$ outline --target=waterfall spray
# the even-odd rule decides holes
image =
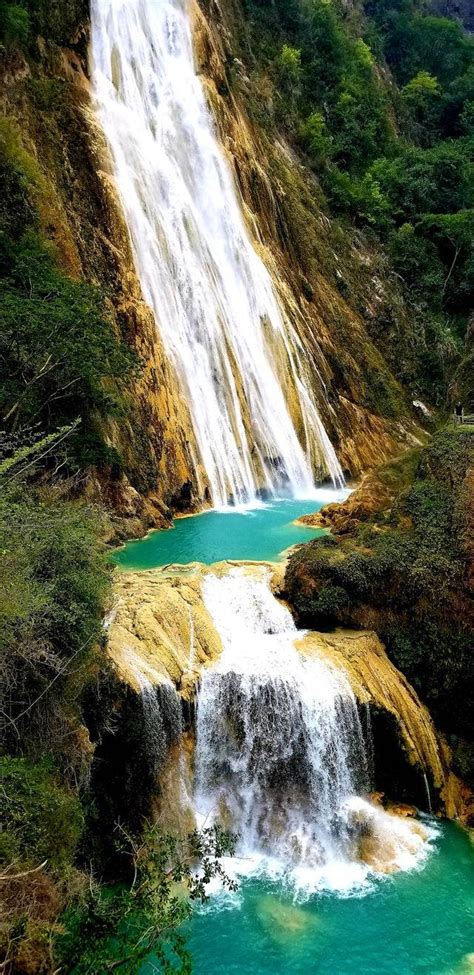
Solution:
[[[170,745],[178,741],[182,732],[182,722],[181,703],[174,687],[169,681],[156,686],[141,674],[137,674],[141,690],[144,726],[144,742],[150,768],[154,775],[158,776],[168,756]]]
[[[285,491],[305,497],[312,492],[314,469],[342,484],[342,471],[318,413],[312,387],[320,382],[315,365],[279,305],[269,272],[255,250],[246,227],[228,163],[216,136],[202,85],[195,72],[189,18],[185,0],[92,0],[93,79],[99,114],[111,151],[118,185],[145,299],[151,305],[167,352],[173,364],[191,414],[198,451],[195,476],[203,466],[214,505],[253,500],[261,488],[273,495]]]

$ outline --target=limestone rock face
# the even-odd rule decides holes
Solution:
[[[87,494],[114,510],[122,521],[122,535],[138,534],[151,524],[164,524],[170,509],[192,506],[190,451],[193,447],[193,433],[188,412],[171,366],[164,352],[153,314],[144,301],[135,268],[125,221],[114,181],[112,163],[100,125],[94,113],[86,64],[72,51],[49,53],[29,64],[19,56],[0,55],[0,108],[17,123],[26,149],[35,159],[47,190],[39,208],[43,233],[54,242],[65,270],[72,276],[100,286],[107,297],[107,308],[118,334],[135,349],[143,367],[127,392],[131,408],[126,416],[109,420],[103,432],[108,444],[120,451],[125,475],[120,481],[114,480],[109,472],[90,472],[84,483]],[[59,103],[38,111],[34,103],[35,93],[53,82],[62,88]],[[151,504],[138,504],[138,497],[151,497]]]
[[[445,772],[435,729],[428,711],[422,704],[416,693],[404,677],[389,660],[381,642],[374,632],[354,631],[338,629],[333,633],[326,634],[310,632],[297,644],[302,652],[321,654],[346,672],[360,704],[370,703],[392,715],[397,722],[406,753],[411,764],[419,766],[430,773],[435,788],[439,789],[444,786]]]
[[[203,666],[217,658],[221,651],[220,641],[202,600],[201,591],[202,576],[198,568],[191,567],[187,573],[177,574],[156,570],[137,573],[117,573],[114,605],[108,643],[109,654],[121,678],[139,692],[145,680],[158,685],[165,680],[171,680],[186,698],[192,695],[199,674]]]
[[[218,135],[232,165],[246,220],[260,255],[270,270],[282,304],[293,324],[314,367],[315,392],[325,426],[336,447],[342,467],[355,476],[419,441],[420,435],[404,393],[371,336],[373,322],[388,300],[395,282],[385,282],[376,274],[376,257],[361,239],[357,245],[335,236],[334,229],[322,206],[319,186],[288,145],[270,137],[248,114],[248,78],[234,56],[234,40],[241,25],[242,9],[236,0],[221,5],[209,0],[194,1],[191,8],[193,13],[196,61],[217,126]],[[380,381],[394,398],[388,410],[373,398],[373,391]],[[398,328],[410,328],[401,309]],[[231,81],[229,65],[237,81]]]
[[[298,519],[299,522],[311,527],[333,530],[341,535],[352,534],[358,526],[376,512],[388,506],[392,496],[388,487],[382,484],[374,473],[369,471],[364,477],[356,489],[345,502],[326,505],[323,509],[316,513],[305,515]]]
[[[224,574],[233,566],[231,562],[210,568],[195,564],[183,571],[182,567],[169,567],[137,573],[116,572],[115,603],[110,616],[108,652],[120,680],[140,694],[145,684],[160,685],[164,682],[172,682],[185,702],[192,705],[202,669],[213,664],[222,652],[220,637],[202,599],[202,580],[208,572]],[[457,780],[449,771],[449,755],[438,737],[429,713],[409,683],[389,660],[381,642],[374,632],[337,629],[334,633],[307,632],[297,639],[294,644],[301,653],[321,656],[346,674],[362,709],[367,709],[378,723],[373,733],[389,736],[393,753],[385,749],[381,761],[396,761],[412,769],[418,785],[410,798],[422,795],[426,799],[423,780],[430,783],[434,806],[453,818],[461,814],[465,800]],[[248,563],[245,570],[257,579],[274,567],[269,564]],[[171,794],[177,757],[171,755],[165,790]],[[186,739],[186,766],[193,748],[192,736]],[[274,592],[281,586],[281,575],[277,572],[273,580]],[[390,783],[391,767],[384,771],[383,783]]]

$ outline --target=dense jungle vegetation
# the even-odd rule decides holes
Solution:
[[[241,33],[241,54],[250,73],[250,100],[255,118],[271,132],[281,132],[307,160],[324,191],[330,213],[377,236],[404,286],[413,318],[413,329],[421,334],[416,375],[403,374],[403,362],[391,362],[403,382],[415,383],[427,398],[441,406],[446,401],[446,386],[452,382],[452,396],[472,399],[472,340],[468,325],[474,286],[474,162],[474,44],[458,22],[430,14],[429,5],[418,0],[370,0],[359,3],[319,0],[303,3],[298,0],[244,0],[246,27]],[[389,331],[391,323],[381,321],[378,328]]]
[[[66,273],[48,235],[48,189],[14,119],[0,116],[0,622],[3,754],[0,805],[5,827],[0,837],[0,892],[3,902],[0,942],[4,972],[32,975],[72,964],[76,972],[135,971],[143,955],[169,930],[177,965],[188,965],[183,943],[173,932],[189,911],[172,884],[190,877],[184,852],[156,833],[117,835],[119,870],[104,856],[97,838],[101,829],[98,798],[91,787],[91,763],[103,728],[92,742],[84,711],[104,675],[102,618],[110,595],[110,575],[102,543],[102,513],[81,499],[81,477],[87,468],[120,468],[121,458],[105,443],[103,420],[128,416],[127,382],[142,366],[125,341],[114,333],[107,311],[107,297],[99,289]],[[353,7],[325,0],[243,0],[242,55],[251,66],[251,106],[257,120],[271,131],[284,133],[309,164],[322,187],[329,213],[378,237],[407,289],[416,328],[424,335],[419,361],[420,386],[430,401],[444,408],[451,387],[467,401],[472,358],[464,346],[474,283],[473,235],[474,45],[456,22],[433,16],[416,0],[373,0]],[[418,478],[406,501],[416,535],[371,535],[379,578],[384,578],[388,546],[406,569],[410,585],[445,587],[445,568],[456,590],[456,525],[447,519],[444,488]],[[0,56],[20,50],[34,61],[40,35],[50,47],[81,43],[88,16],[88,0],[0,0]],[[456,662],[465,653],[463,641],[446,656],[446,640],[429,613],[422,639],[408,625],[395,636],[384,632],[397,662],[419,687],[429,678],[435,712],[452,706],[446,695],[463,678]],[[193,836],[193,850],[213,873],[211,854],[225,852],[233,845],[226,836]],[[134,861],[141,881],[135,894],[126,883],[108,889],[99,878],[129,881]],[[422,578],[413,580],[412,554],[424,535]],[[336,601],[350,598],[339,581],[331,591],[333,618],[339,619]],[[148,929],[148,941],[127,954],[143,929]],[[191,896],[204,896],[198,884]],[[364,566],[357,576],[363,586]]]
[[[466,779],[474,783],[474,748],[472,738],[474,715],[474,658],[472,652],[472,564],[473,542],[472,505],[472,467],[474,459],[474,427],[450,427],[436,432],[427,448],[415,449],[383,467],[374,475],[386,491],[384,503],[344,528],[301,547],[290,560],[286,577],[288,594],[302,625],[324,630],[338,625],[374,629],[380,636],[393,662],[408,678],[428,707],[439,728],[447,733],[455,754],[456,769]]]

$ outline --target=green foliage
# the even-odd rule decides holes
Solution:
[[[318,627],[337,625],[375,625],[393,660],[419,691],[443,728],[468,737],[472,729],[473,701],[473,661],[470,644],[467,580],[469,549],[469,498],[467,474],[473,453],[472,433],[450,429],[437,434],[427,449],[411,454],[400,471],[397,463],[382,470],[381,481],[398,490],[398,498],[385,520],[379,513],[352,538],[333,539],[331,547],[321,538],[300,549],[289,562],[286,581],[290,596],[301,618]],[[464,705],[461,710],[456,706],[461,699]]]
[[[394,268],[410,288],[416,289],[419,296],[428,306],[434,294],[440,296],[444,279],[443,267],[436,247],[432,241],[417,233],[412,223],[404,223],[392,232],[389,239],[389,244]]]
[[[8,118],[0,121],[0,168],[5,190],[0,203],[0,425],[4,430],[14,432],[39,429],[46,437],[67,425],[75,425],[68,442],[63,474],[76,470],[79,465],[120,466],[120,458],[104,444],[98,429],[97,418],[123,412],[125,403],[123,391],[138,363],[130,348],[116,338],[106,311],[104,297],[96,288],[85,282],[72,279],[61,270],[55,250],[39,231],[38,202],[45,193],[42,177],[35,161],[22,147],[19,130]],[[78,430],[76,419],[83,421]]]
[[[348,13],[344,5],[332,0],[312,0],[308,3],[266,3],[262,0],[246,0],[250,44],[255,56],[255,86],[258,91],[261,77],[275,89],[259,101],[259,123],[279,127],[302,148],[324,189],[330,209],[340,217],[374,230],[386,247],[394,270],[401,276],[414,320],[414,369],[402,377],[419,394],[437,403],[443,400],[461,354],[459,340],[472,306],[474,269],[472,222],[468,215],[473,206],[474,43],[454,20],[429,15],[413,0],[364,0],[364,14]],[[382,332],[374,337],[389,355],[391,365],[398,364],[399,351]],[[289,85],[282,72],[282,56],[288,71],[297,69],[297,84]],[[455,223],[467,228],[461,244],[457,230],[447,231]],[[442,362],[435,362],[438,348],[442,353]]]
[[[160,972],[185,974],[191,972],[191,959],[180,929],[191,913],[193,901],[203,903],[207,898],[207,885],[216,876],[230,889],[235,889],[235,884],[226,877],[219,858],[233,853],[234,839],[216,826],[192,833],[184,842],[173,836],[160,834],[155,827],[149,827],[140,838],[130,837],[122,830],[126,842],[121,844],[133,860],[134,878],[130,887],[123,886],[107,889],[92,886],[82,906],[66,917],[67,930],[59,949],[72,975],[94,975],[114,971],[128,975],[134,975],[149,956]],[[194,869],[199,864],[199,874]]]
[[[301,51],[284,44],[279,59],[279,63],[282,82],[287,84],[290,89],[297,86],[301,79]]]
[[[402,84],[407,83],[414,74],[424,70],[435,76],[442,85],[449,84],[453,79],[461,77],[473,62],[473,45],[464,33],[461,25],[456,21],[444,18],[416,14],[411,17],[403,16],[392,19],[392,25],[386,32],[384,50],[386,58],[397,78]]]
[[[44,725],[43,740],[36,740],[33,733],[30,747],[40,749],[46,745],[47,716],[56,709],[68,710],[67,687],[69,674],[92,650],[101,633],[101,619],[105,599],[109,589],[109,572],[103,555],[98,550],[99,521],[94,511],[75,504],[57,503],[13,484],[0,492],[0,637],[3,651],[1,676],[5,692],[5,701],[2,722],[4,733],[14,748],[17,744],[16,733]]]
[[[422,146],[429,146],[435,140],[439,133],[440,117],[442,107],[441,90],[437,79],[426,71],[420,71],[402,90],[402,98],[407,117],[406,126],[413,140]]]
[[[10,846],[9,854],[13,851],[22,861],[37,866],[46,860],[52,870],[59,870],[69,865],[74,856],[83,829],[83,817],[80,802],[76,796],[59,784],[47,763],[33,765],[22,758],[0,757],[0,815]],[[3,845],[3,853],[8,852]]]
[[[13,252],[6,242],[0,254],[0,261],[6,271],[0,299],[2,330],[0,337],[0,354],[5,372],[0,401],[0,412],[4,422],[15,428],[37,422],[44,424],[63,423],[77,416],[89,416],[93,411],[110,412],[116,405],[117,399],[112,386],[108,392],[103,384],[105,379],[123,380],[132,370],[133,358],[127,347],[118,343],[104,314],[101,296],[90,285],[70,279],[58,270],[51,250],[36,233],[27,232],[18,242]]]
[[[312,112],[306,120],[300,125],[300,138],[313,165],[319,167],[327,161],[331,152],[331,146],[332,140],[328,133],[326,123],[322,112]]]
[[[0,174],[2,186],[2,193],[0,197],[0,245],[2,250],[22,235],[28,227],[35,226],[37,219],[34,197],[40,178],[36,163],[28,153],[23,149],[19,130],[15,123],[7,117],[1,117],[0,122]]]
[[[59,45],[63,45],[73,42],[80,27],[86,23],[89,13],[87,0],[17,0],[16,4],[5,0],[0,1],[0,39],[8,46],[26,47],[30,41],[39,35]]]
[[[13,437],[6,443],[7,439],[4,435],[0,441],[0,454],[6,449],[10,455],[0,463],[0,479],[8,475],[7,483],[20,476],[32,467],[55,448],[78,427],[78,420],[75,423],[61,428],[53,433],[35,440],[31,433],[27,442],[20,446]]]
[[[17,46],[25,46],[29,40],[30,32],[30,20],[28,11],[18,4],[7,3],[3,0],[0,4],[0,37],[7,48]]]

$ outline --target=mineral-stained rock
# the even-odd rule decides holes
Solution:
[[[166,681],[173,682],[190,712],[201,670],[217,660],[222,650],[220,638],[202,599],[202,579],[208,572],[226,573],[233,563],[222,563],[212,568],[195,564],[185,568],[177,566],[136,573],[116,572],[115,601],[109,633],[108,651],[120,679],[140,693],[145,684],[159,685]],[[449,754],[439,739],[428,711],[406,679],[389,660],[381,642],[374,632],[339,629],[331,633],[306,632],[294,641],[300,653],[320,655],[347,675],[361,707],[376,715],[381,734],[389,736],[392,751],[385,749],[381,762],[395,754],[400,781],[410,779],[406,792],[397,793],[398,781],[393,775],[394,798],[413,800],[422,795],[426,807],[426,784],[430,785],[434,808],[443,810],[451,817],[460,816],[467,801],[455,777],[449,771]],[[270,564],[246,563],[246,572],[260,578],[274,568]],[[390,783],[390,768],[384,770],[383,788]],[[410,771],[403,772],[403,763],[414,770],[412,783]],[[279,581],[277,572],[273,581],[277,590]]]

